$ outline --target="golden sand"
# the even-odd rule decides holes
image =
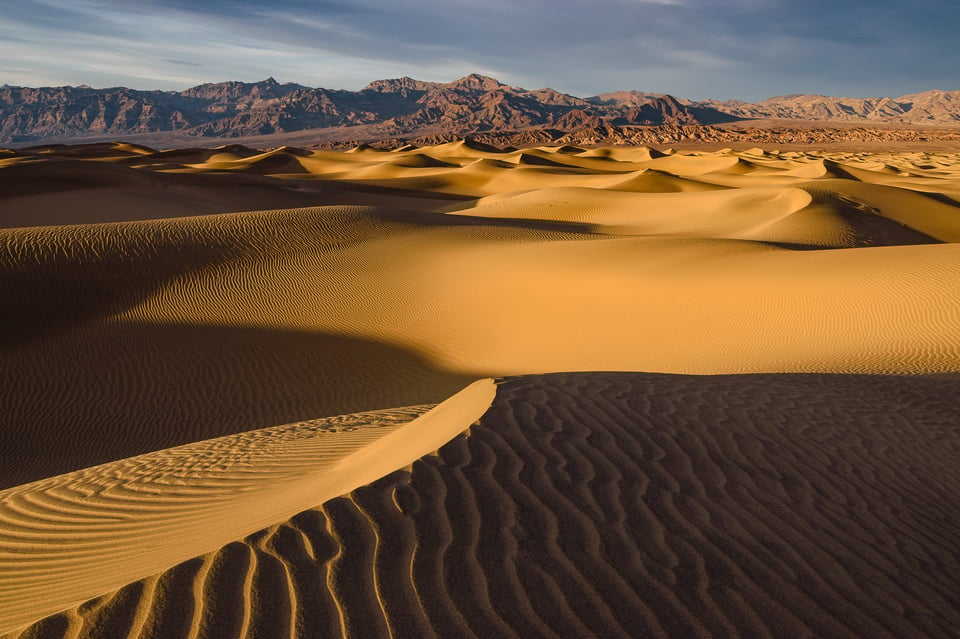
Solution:
[[[0,633],[29,625],[21,637],[48,636],[549,635],[564,627],[579,635],[627,636],[642,626],[647,633],[823,634],[837,618],[877,630],[949,636],[960,595],[935,575],[958,568],[944,540],[956,531],[956,477],[935,451],[960,451],[960,407],[930,399],[959,390],[960,338],[960,154],[832,153],[765,150],[665,153],[644,149],[535,148],[503,152],[463,141],[433,147],[344,153],[230,148],[157,152],[118,143],[111,154],[13,152],[0,165],[0,266],[5,282],[0,360]],[[495,393],[490,377],[505,378],[481,439],[459,437],[488,409]],[[781,443],[786,460],[766,455],[783,428],[820,433]],[[725,398],[711,379],[650,374],[731,375]],[[611,496],[645,482],[652,488],[625,501]],[[877,613],[895,599],[917,612]],[[529,383],[515,376],[579,372]],[[805,535],[802,540],[773,524],[778,516]],[[773,586],[783,606],[758,593]],[[804,554],[778,558],[791,544]],[[854,395],[873,396],[874,412]]]

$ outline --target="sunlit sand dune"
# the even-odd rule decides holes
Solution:
[[[470,426],[487,410],[494,395],[493,380],[481,380],[440,404],[358,414],[260,430],[161,451],[28,484],[0,493],[0,630],[41,617],[219,547],[312,506],[376,480],[432,452]]]
[[[240,147],[159,151],[126,143],[14,151],[0,158],[0,498],[0,630],[19,637],[444,636],[955,636],[960,630],[956,529],[960,408],[960,155],[944,153],[850,153],[559,148],[502,149],[461,141],[389,151],[360,147],[348,153]],[[452,402],[454,416],[430,418]]]
[[[958,379],[804,375],[766,375],[698,378],[618,373],[587,373],[511,378],[500,385],[493,406],[472,430],[409,468],[211,552],[38,623],[18,636],[145,636],[184,637],[408,636],[799,637],[950,637],[960,631],[957,588],[960,480],[954,455],[960,443]]]

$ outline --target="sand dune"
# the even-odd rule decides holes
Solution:
[[[271,154],[233,149],[164,151],[154,153],[134,152],[113,158],[82,159],[69,154],[65,157],[51,154],[19,155],[0,162],[0,228],[115,222],[335,204],[389,206],[400,208],[428,209],[466,199],[458,196],[382,189],[374,186],[311,179],[325,173],[343,173],[346,154],[312,154],[307,157],[289,149]],[[274,174],[287,176],[294,179],[279,179]],[[127,147],[118,144],[117,153]]]
[[[332,317],[349,325],[351,316],[366,313],[373,299],[353,298],[351,312],[346,283],[339,291],[326,274],[337,271],[340,250],[405,229],[403,225],[375,220],[358,209],[343,208],[107,225],[16,229],[5,234],[3,267],[14,286],[8,289],[0,382],[7,391],[0,398],[5,427],[0,432],[0,477],[6,486],[154,450],[267,425],[385,407],[439,401],[474,378],[438,369],[419,353],[376,336],[353,336],[323,319]],[[371,262],[366,268],[371,283],[382,279],[383,266]],[[83,266],[67,280],[60,275],[72,259]],[[91,436],[102,444],[64,448],[59,442],[85,443]],[[272,292],[271,279],[286,279]]]
[[[777,185],[719,187],[703,181],[725,175],[732,152],[654,157],[648,151],[612,152],[604,162],[627,165],[622,172],[518,165],[490,158],[510,156],[460,144],[398,152],[292,154],[286,156],[299,163],[340,158],[343,177],[316,175],[311,197],[364,204],[119,223],[0,230],[0,267],[5,275],[2,387],[2,485],[12,485],[158,449],[279,423],[386,407],[439,401],[474,378],[561,370],[632,370],[676,373],[778,372],[918,373],[957,370],[960,365],[956,176],[912,178],[909,185],[796,175]],[[66,211],[80,190],[58,182],[62,166],[82,166],[82,176],[103,170],[102,180],[168,180],[231,204],[220,178],[245,179],[269,201],[278,185],[310,182],[194,168],[191,174],[121,167],[54,154],[32,155],[29,167],[41,190],[44,162],[49,162],[54,192],[30,213],[42,218],[50,196]],[[451,184],[468,196],[384,187],[381,180],[348,177],[376,168],[391,176],[389,183]],[[843,166],[947,162],[948,156],[841,158]],[[259,156],[243,149],[192,151],[181,158],[194,164],[226,153],[245,161]],[[761,158],[790,174],[797,165],[824,163],[813,154]],[[90,438],[107,442],[98,446],[52,447],[64,433],[79,444]],[[670,161],[684,178],[638,164]],[[423,156],[462,166],[421,168]],[[153,160],[142,149],[127,153],[145,167]],[[643,190],[623,186],[656,172]],[[496,182],[524,188],[489,194]],[[423,170],[440,171],[439,177],[407,177]],[[160,151],[161,167],[178,155]]]
[[[490,196],[477,201],[474,207],[462,212],[479,216],[566,221],[587,224],[595,231],[610,235],[648,235],[706,237],[722,239],[749,239],[779,241],[780,237],[767,237],[757,233],[804,209],[812,202],[810,195],[801,189],[733,189],[718,193],[710,191],[693,194],[642,194],[574,187],[566,187]],[[797,239],[794,233],[789,239]]]
[[[960,442],[960,379],[809,375],[698,377],[592,373],[514,378],[501,383],[493,406],[472,430],[412,466],[248,537],[33,626],[20,637],[59,636],[253,636],[548,636],[951,637],[960,631],[960,591],[957,587],[960,479],[954,457]]]
[[[559,148],[503,149],[462,141],[430,147],[337,153],[285,148],[263,151],[240,146],[160,151],[123,143],[13,151],[0,157],[0,490],[0,630],[36,623],[19,636],[570,636],[952,636],[958,632],[956,472],[960,338],[960,155],[941,153],[852,153]],[[430,441],[413,435],[420,413],[480,378],[502,378],[495,404],[468,437],[460,435],[489,404],[492,384],[474,386],[466,414],[427,421]],[[423,456],[452,438],[437,459]]]
[[[156,452],[0,491],[0,632],[15,627],[209,551],[319,503],[376,480],[428,454],[471,425],[486,411],[495,394],[492,380],[481,380],[438,405],[357,414],[259,430]]]

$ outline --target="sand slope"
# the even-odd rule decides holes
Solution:
[[[457,142],[390,152],[361,147],[349,153],[239,147],[158,151],[121,144],[4,153],[0,171],[0,490],[0,630],[44,620],[22,636],[570,636],[952,636],[957,634],[957,380],[960,345],[960,156],[940,153],[825,153],[770,150],[662,152],[640,149],[531,148],[517,151]],[[413,434],[421,409],[382,410],[439,403],[479,378],[506,378],[482,426],[398,474],[389,474],[461,432],[489,405],[492,384],[468,393],[470,413],[445,419],[440,442]],[[729,377],[676,377],[651,373],[752,374]]]
[[[955,576],[960,568],[960,480],[955,459],[960,446],[960,380],[956,376],[903,378],[823,375],[763,375],[699,377],[612,373],[525,376],[501,382],[492,409],[469,432],[411,467],[242,540],[34,626],[19,637],[72,636],[249,636],[253,637],[330,636],[878,637],[953,637],[960,631],[960,591]]]
[[[492,380],[480,380],[440,404],[360,414],[264,429],[169,449],[35,482],[0,492],[0,631],[9,629],[183,561],[393,472],[434,450],[470,426],[486,411],[495,394]]]
[[[0,337],[0,485],[9,486],[141,453],[269,425],[344,413],[439,401],[476,377],[568,370],[618,370],[706,373],[794,371],[920,373],[960,369],[960,258],[953,240],[960,235],[956,158],[945,154],[871,156],[749,152],[653,154],[644,149],[560,153],[539,149],[509,153],[457,143],[401,152],[312,153],[286,148],[265,154],[237,148],[149,153],[117,147],[115,157],[84,159],[82,153],[33,155],[0,170],[32,169],[38,190],[46,170],[61,215],[101,168],[105,182],[123,177],[197,189],[210,199],[224,198],[223,177],[282,184],[361,203],[168,219],[0,229],[0,264],[7,294],[0,298],[5,327]],[[278,158],[306,169],[295,178],[250,174],[252,166]],[[60,184],[64,166],[86,177]],[[550,165],[531,163],[525,155],[556,160]],[[46,216],[42,201],[30,214]]]

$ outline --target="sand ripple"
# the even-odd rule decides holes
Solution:
[[[35,622],[23,637],[541,636],[960,637],[958,453],[960,338],[960,155],[945,153],[856,153],[765,150],[673,151],[539,147],[513,151],[461,141],[417,150],[332,152],[240,147],[159,151],[122,144],[11,151],[0,165],[0,487],[0,554],[0,630]],[[477,378],[504,377],[496,403],[470,437],[454,439],[435,457],[423,457],[475,421],[494,393],[488,378],[464,405],[374,413],[233,435],[311,417],[441,401]],[[675,377],[650,373],[745,374],[731,377]]]
[[[955,461],[960,448],[960,381],[955,377],[906,378],[820,375],[683,376],[595,373],[520,377],[502,382],[491,410],[469,432],[411,467],[237,542],[33,626],[20,637],[70,636],[259,637],[329,636],[396,637],[462,636],[745,637],[954,637],[960,630],[960,525],[960,478]]]
[[[260,430],[160,451],[35,482],[0,492],[0,629],[8,629],[208,551],[380,477],[434,450],[475,421],[485,410],[493,396],[493,382],[483,379],[437,406],[421,406],[323,419]]]

